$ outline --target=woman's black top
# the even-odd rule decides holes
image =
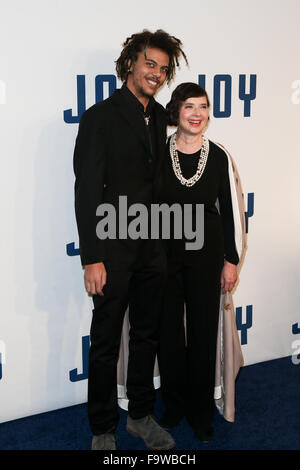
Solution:
[[[232,207],[230,185],[228,171],[228,158],[224,151],[213,142],[209,141],[209,152],[205,168],[201,177],[193,186],[189,187],[183,185],[176,176],[172,167],[172,162],[169,151],[169,139],[166,148],[166,157],[164,160],[160,182],[159,199],[160,204],[164,202],[170,205],[175,203],[186,204],[193,204],[193,211],[196,212],[196,204],[204,204],[204,247],[198,251],[208,250],[211,251],[218,250],[221,246],[224,251],[224,258],[233,264],[238,264],[239,258],[235,247],[234,228],[234,223]],[[191,177],[196,173],[200,152],[200,150],[192,154],[185,154],[178,151],[178,155],[182,174],[187,179]],[[171,240],[167,242],[169,252],[173,252],[175,255],[184,250],[186,239],[180,240]],[[215,204],[218,200],[219,210]],[[195,250],[192,256],[197,257]]]

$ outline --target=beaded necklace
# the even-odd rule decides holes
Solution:
[[[181,184],[190,187],[194,185],[201,177],[204,171],[206,164],[208,156],[209,150],[209,140],[204,136],[202,137],[203,141],[202,146],[200,150],[200,155],[199,159],[196,173],[192,177],[188,179],[184,178],[182,174],[179,160],[178,153],[176,146],[176,132],[171,136],[169,146],[173,169],[176,177],[178,178]]]

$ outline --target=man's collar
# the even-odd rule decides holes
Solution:
[[[137,106],[139,110],[141,110],[142,113],[147,116],[151,114],[154,106],[155,101],[153,97],[150,97],[149,102],[146,108],[146,111],[144,111],[144,107],[140,101],[138,99],[129,89],[124,82],[120,90],[123,95],[132,103],[136,106]]]

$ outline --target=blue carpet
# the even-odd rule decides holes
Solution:
[[[300,365],[294,365],[289,357],[244,367],[241,369],[236,385],[236,423],[227,423],[216,410],[214,421],[215,435],[214,441],[209,444],[202,444],[195,438],[192,430],[184,420],[171,432],[177,444],[176,450],[300,450]],[[91,443],[91,434],[87,417],[86,404],[83,404],[16,420],[0,424],[0,450],[89,450]],[[127,413],[120,409],[120,420],[117,431],[117,446],[119,450],[142,450],[146,449],[141,439],[132,436],[125,430]],[[155,408],[155,416],[160,417],[164,410],[159,390]]]

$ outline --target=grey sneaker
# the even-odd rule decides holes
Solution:
[[[172,448],[176,445],[171,435],[159,425],[151,415],[145,417],[140,419],[132,419],[128,414],[127,423],[127,431],[135,436],[140,437],[144,440],[145,444],[149,449],[154,450],[167,450]]]
[[[92,450],[116,450],[116,445],[115,434],[113,433],[107,433],[99,435],[93,436],[92,443]]]

